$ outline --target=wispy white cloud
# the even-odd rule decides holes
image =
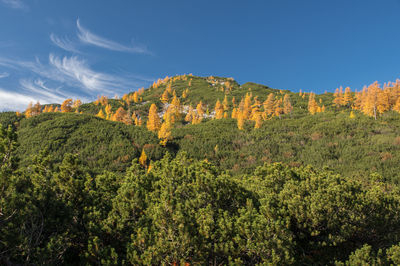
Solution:
[[[94,71],[87,65],[86,61],[82,60],[75,56],[69,57],[63,57],[62,59],[50,53],[49,60],[50,64],[54,67],[65,77],[73,81],[80,83],[81,87],[93,92],[98,91],[98,92],[111,93],[111,90],[114,84],[113,85],[114,78],[106,74],[99,73]]]
[[[132,45],[130,46],[124,45],[97,35],[91,32],[87,29],[82,26],[79,19],[77,21],[78,34],[78,38],[84,43],[89,44],[103,48],[115,51],[135,53],[146,54],[150,54],[150,52],[145,47],[137,45]]]
[[[50,38],[53,43],[54,44],[60,48],[73,53],[80,53],[80,51],[79,51],[74,43],[66,37],[64,38],[57,37],[56,35],[52,33],[50,36]]]
[[[3,78],[9,77],[11,75],[9,73],[5,72],[1,73],[0,74],[0,79]]]
[[[20,84],[23,90],[29,95],[34,96],[36,100],[40,101],[42,103],[59,103],[66,99],[68,97],[65,95],[63,95],[57,92],[58,87],[54,89],[47,87],[44,81],[40,79],[33,81],[26,79],[20,79]]]
[[[113,74],[100,72],[96,71],[89,65],[87,61],[77,56],[69,56],[60,57],[54,54],[49,54],[48,63],[43,63],[37,58],[33,61],[28,61],[4,58],[0,57],[0,65],[13,69],[17,76],[21,77],[19,84],[21,89],[28,95],[32,95],[45,101],[58,102],[61,98],[78,97],[85,99],[90,100],[100,95],[114,96],[116,94],[120,95],[136,88],[144,86],[149,83],[149,78],[137,76],[119,71]],[[32,77],[32,73],[37,75],[36,80],[22,78],[28,76]],[[51,83],[51,87],[46,85]]]
[[[28,7],[25,3],[20,0],[1,0],[2,4],[3,3],[11,8],[17,9],[21,9],[26,10]]]
[[[29,103],[31,102],[35,102],[36,99],[31,96],[24,94],[14,92],[10,92],[0,88],[0,111],[19,110],[24,110]]]

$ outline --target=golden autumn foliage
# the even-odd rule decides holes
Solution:
[[[107,120],[111,119],[112,112],[112,108],[110,104],[107,104],[105,108],[105,115]]]
[[[400,113],[400,97],[399,97],[396,102],[394,106],[393,105],[393,110],[399,113]]]
[[[334,94],[334,96],[333,103],[337,106],[335,107],[339,107],[343,105],[344,105],[343,88],[341,87],[339,88],[337,88]]]
[[[54,112],[54,109],[53,105],[46,105],[43,110],[43,111],[41,112],[46,113]]]
[[[231,118],[236,119],[237,119],[237,108],[233,108],[231,116]]]
[[[251,113],[252,99],[251,100],[252,96],[251,93],[247,93],[245,97],[243,105],[243,109],[242,114],[243,112],[243,118],[245,119],[249,119]]]
[[[221,119],[223,118],[224,110],[223,106],[222,105],[218,99],[215,106],[215,118],[217,119]]]
[[[97,100],[98,101],[96,101],[93,103],[97,105],[100,104],[103,106],[104,106],[108,104],[108,97],[106,96],[99,96]]]
[[[344,105],[349,106],[351,106],[353,101],[353,98],[352,93],[350,87],[346,87],[345,90],[343,101]]]
[[[169,94],[167,90],[165,90],[162,95],[160,99],[163,103],[167,103],[169,100],[168,94],[169,96]]]
[[[257,112],[254,116],[253,120],[255,121],[255,125],[254,128],[257,129],[261,127],[263,121],[262,116],[260,112]]]
[[[181,105],[179,98],[175,94],[171,102],[170,107],[173,109],[171,110],[175,116],[176,119],[180,119],[181,117],[182,108]]]
[[[97,114],[96,116],[100,118],[105,119],[105,115],[102,109],[100,109],[100,110]]]
[[[188,93],[188,89],[184,90],[182,94],[182,98],[185,99],[186,98]]]
[[[72,108],[73,100],[71,99],[66,99],[61,105],[61,112],[65,113],[66,112],[72,112]]]
[[[315,99],[315,95],[314,93],[310,93],[309,96],[308,107],[308,111],[313,115],[319,111],[318,109],[319,107]]]
[[[147,167],[147,156],[144,150],[145,149],[142,149],[141,156],[139,158],[139,162],[142,167]]]
[[[133,101],[136,103],[140,102],[139,101],[139,93],[138,92],[134,92],[133,97]]]
[[[154,132],[159,130],[161,125],[160,124],[160,119],[157,112],[157,108],[155,104],[153,103],[150,108],[149,111],[147,126],[148,130],[152,131]]]
[[[125,124],[130,125],[132,124],[132,120],[130,115],[129,114],[123,107],[119,107],[115,113],[115,114],[112,115],[111,118],[112,121],[123,122]]]
[[[200,121],[203,119],[204,113],[204,107],[202,101],[200,101],[197,106],[196,108],[197,114],[198,117]]]
[[[28,118],[32,117],[33,115],[33,108],[32,103],[31,101],[28,105],[27,109],[25,111],[25,117]]]
[[[158,138],[161,139],[160,144],[164,146],[166,145],[167,141],[168,141],[172,138],[171,135],[171,131],[173,123],[173,117],[172,119],[173,114],[169,113],[164,121],[161,125],[161,127],[159,131],[158,132]]]
[[[291,114],[293,110],[293,107],[291,103],[289,94],[285,94],[283,101],[283,113],[286,114]]]
[[[26,118],[32,117],[38,115],[42,112],[42,108],[40,103],[39,101],[34,105],[33,106],[31,101],[24,113]]]
[[[264,110],[264,119],[266,119],[268,117],[273,115],[274,113],[274,107],[275,97],[273,93],[270,93],[267,98],[264,102],[263,104]]]
[[[274,103],[274,116],[279,116],[277,117],[281,118],[281,114],[283,114],[283,110],[282,103],[283,105],[282,99],[277,99]]]

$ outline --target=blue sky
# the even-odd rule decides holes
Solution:
[[[0,0],[0,110],[24,110],[29,102],[38,100],[42,103],[60,102],[68,97],[91,101],[99,95],[113,96],[149,86],[156,78],[187,73],[203,76],[211,75],[233,77],[241,84],[250,81],[264,84],[274,88],[317,92],[332,91],[341,85],[359,89],[377,80],[382,83],[400,78],[400,39],[399,28],[400,0],[373,1],[337,0],[333,1],[317,0],[275,0],[185,1],[71,0],[65,1],[43,0]]]

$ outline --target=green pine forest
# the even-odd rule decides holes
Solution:
[[[130,92],[120,98],[99,97],[97,101],[82,104],[78,99],[47,105],[33,103],[23,112],[0,112],[0,264],[10,265],[398,265],[400,261],[400,82],[381,84],[374,83],[358,92],[340,88],[334,93],[315,94],[307,91],[297,93],[254,83],[239,84],[233,78],[180,75],[159,80],[149,87]]]

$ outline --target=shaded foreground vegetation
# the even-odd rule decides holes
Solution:
[[[400,200],[398,187],[385,182],[375,175],[362,181],[345,178],[330,171],[318,171],[309,167],[292,168],[278,163],[261,166],[249,174],[233,176],[220,170],[208,162],[190,159],[183,153],[174,158],[169,153],[146,169],[134,161],[124,174],[107,171],[97,175],[88,172],[75,155],[66,154],[61,163],[54,163],[47,153],[38,154],[27,167],[18,167],[17,158],[12,154],[18,145],[15,133],[9,128],[0,132],[0,158],[2,165],[0,170],[1,204],[1,239],[0,246],[2,263],[67,264],[214,264],[253,264],[262,263],[285,264],[304,263],[308,264],[355,263],[399,263],[400,250],[399,239]]]

